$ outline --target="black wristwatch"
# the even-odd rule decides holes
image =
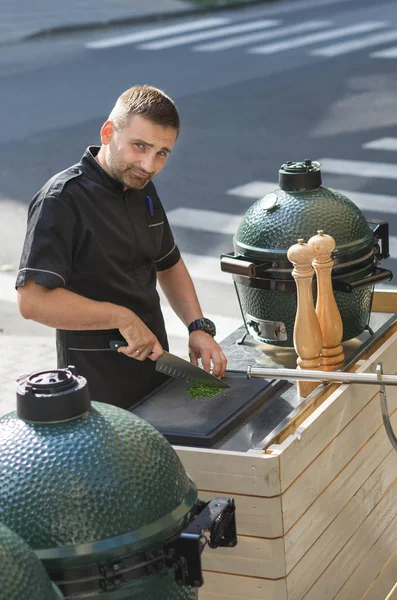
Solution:
[[[216,334],[216,328],[214,323],[210,320],[206,318],[199,318],[192,322],[188,327],[189,334],[194,331],[201,330],[209,334],[214,338]]]

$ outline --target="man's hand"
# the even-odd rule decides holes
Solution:
[[[163,353],[163,348],[156,337],[138,316],[133,315],[126,324],[118,329],[127,342],[129,346],[121,346],[117,351],[137,360],[144,361],[147,357],[154,361],[158,359]]]
[[[213,369],[212,374],[218,378],[222,378],[226,369],[227,364],[227,360],[223,352],[217,342],[213,339],[211,335],[200,330],[192,332],[189,336],[189,355],[191,363],[197,366],[198,364],[198,359],[201,358],[203,369],[210,373],[211,360],[213,364]]]

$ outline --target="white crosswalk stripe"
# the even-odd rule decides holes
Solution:
[[[227,18],[210,18],[208,19],[202,19],[191,22],[187,22],[177,25],[166,26],[134,33],[128,35],[109,38],[87,43],[85,47],[92,49],[101,49],[146,41],[160,37],[193,31],[213,27],[225,25],[231,21]]]
[[[7,273],[0,273],[0,301],[16,303],[17,294],[14,286],[15,282],[16,276],[15,274]]]
[[[193,280],[193,281],[198,280],[210,282],[214,282],[218,284],[226,284],[228,285],[233,283],[231,275],[227,273],[222,272],[220,266],[220,257],[216,257],[190,254],[183,251],[182,256],[184,261]],[[192,223],[191,229],[196,229],[195,223]],[[219,233],[219,230],[213,229],[210,232]],[[230,239],[230,241],[230,247],[232,244]],[[242,217],[239,217],[240,222]]]
[[[216,324],[217,332],[216,339],[221,340],[238,328],[242,323],[242,319],[234,317],[226,317],[216,313],[206,312],[206,317],[210,319]],[[163,313],[167,331],[172,332],[172,336],[177,337],[186,338],[187,340],[188,335],[186,327],[169,306],[162,306],[162,311]]]
[[[240,196],[249,199],[258,199],[262,197],[266,194],[275,190],[278,188],[278,184],[275,182],[254,181],[231,189],[225,192],[230,195]]]
[[[354,40],[332,45],[317,49],[310,52],[311,55],[318,56],[334,57],[373,46],[397,40],[397,30],[386,32],[374,35],[365,37],[361,39]]]
[[[381,51],[378,51],[370,54],[371,59],[372,58],[381,58],[392,59],[397,58],[397,46]]]
[[[332,20],[313,20],[291,25],[285,24],[279,19],[266,18],[254,21],[234,22],[229,18],[205,18],[178,24],[137,31],[130,34],[88,42],[84,46],[89,49],[98,50],[136,43],[136,49],[143,51],[154,51],[186,45],[194,52],[214,52],[246,46],[245,52],[253,55],[272,54],[296,48],[303,47],[338,38],[354,36],[355,39],[307,51],[311,55],[331,57],[391,41],[397,40],[397,30],[387,31],[375,35],[363,36],[363,34],[385,28],[390,24],[386,21],[368,21],[330,29],[334,24]],[[370,54],[371,58],[397,58],[397,47]],[[254,45],[269,40],[277,40],[263,45]],[[209,43],[199,43],[209,39]]]
[[[365,161],[342,160],[329,158],[320,159],[322,173],[329,173],[347,175],[351,175],[359,177],[369,177],[387,179],[397,179],[397,169],[395,164],[382,163]]]
[[[371,149],[387,151],[397,151],[397,138],[387,137],[369,142],[362,145],[363,149]]]
[[[200,45],[193,47],[193,50],[203,52],[224,50],[250,44],[261,41],[289,35],[301,33],[312,30],[324,28],[332,25],[332,21],[309,21],[301,24],[288,27],[284,26],[271,31],[261,32],[242,36],[238,36],[233,38]]]
[[[209,31],[200,32],[192,34],[180,36],[169,39],[159,41],[140,45],[139,48],[145,50],[156,50],[174,47],[207,39],[215,38],[247,31],[251,31],[257,29],[264,29],[274,27],[280,24],[280,20],[259,20],[259,21],[230,26],[216,29]]]
[[[176,226],[183,227],[190,226],[186,224],[192,224],[193,228],[197,230],[223,233],[224,234],[233,235],[236,231],[240,222],[241,217],[233,214],[225,213],[209,210],[194,209],[182,207],[167,212],[168,219],[172,227]]]
[[[330,39],[334,39],[340,37],[362,33],[383,28],[387,26],[387,22],[367,22],[356,25],[340,28],[327,32],[322,32],[310,35],[299,37],[294,39],[253,48],[248,50],[249,53],[258,54],[272,54],[286,50],[303,46]]]
[[[389,236],[389,250],[391,258],[397,258],[397,236]]]
[[[380,213],[397,214],[397,197],[381,194],[375,194],[360,192],[341,190],[337,190],[344,195],[357,205],[362,211],[373,211]],[[278,186],[273,182],[266,182],[256,181],[232,189],[227,192],[228,194],[246,198],[250,200],[255,200],[262,197],[266,194],[275,190]]]

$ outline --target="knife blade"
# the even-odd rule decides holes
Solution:
[[[194,365],[188,361],[181,358],[168,352],[164,351],[162,355],[155,361],[155,366],[156,370],[166,375],[192,383],[199,383],[207,385],[211,387],[225,388],[229,388],[230,386],[222,380],[209,373],[203,369]],[[129,345],[123,340],[114,340],[109,343],[111,349],[117,351],[119,347]]]

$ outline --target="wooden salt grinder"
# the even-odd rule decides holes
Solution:
[[[332,286],[331,272],[335,261],[330,257],[336,245],[334,238],[329,235],[324,234],[322,230],[319,230],[317,235],[309,239],[308,244],[314,248],[316,255],[312,264],[315,270],[317,279],[317,296],[316,311],[322,334],[323,344],[321,353],[322,359],[322,366],[325,371],[331,371],[336,370],[343,364],[345,359],[341,342],[343,335],[343,325],[339,310],[336,303]]]
[[[312,284],[314,273],[312,262],[315,257],[315,251],[313,247],[303,243],[303,239],[299,239],[297,244],[290,247],[287,253],[288,258],[294,266],[292,273],[297,287],[297,308],[293,336],[294,346],[298,356],[297,362],[298,368],[311,369],[321,369],[322,363],[321,355],[322,345],[322,334],[314,306]],[[299,396],[306,397],[321,383],[309,381],[298,381],[297,385]]]

